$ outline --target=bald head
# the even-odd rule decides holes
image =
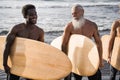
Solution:
[[[72,6],[72,11],[76,9],[80,10],[84,10],[82,6],[80,4],[76,4]]]

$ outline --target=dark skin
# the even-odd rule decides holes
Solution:
[[[39,41],[44,42],[44,33],[43,29],[42,29],[35,25],[37,21],[37,13],[35,9],[30,9],[27,11],[27,15],[25,16],[26,22],[27,23],[22,23],[14,26],[7,36],[5,49],[4,50],[3,60],[3,64],[5,71],[7,74],[10,73],[10,68],[7,63],[9,54],[10,54],[11,47],[14,42],[15,38],[18,37],[26,38],[35,40]]]

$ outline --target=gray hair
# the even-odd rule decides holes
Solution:
[[[79,4],[75,4],[72,6],[72,10],[76,8],[84,10],[82,6]]]

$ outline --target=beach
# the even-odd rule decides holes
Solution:
[[[62,35],[66,24],[72,20],[71,12],[71,8],[73,4],[78,3],[76,4],[81,4],[85,10],[85,14],[84,17],[96,23],[97,24],[100,35],[102,38],[102,36],[110,33],[111,26],[113,21],[119,19],[120,19],[120,9],[119,4],[120,6],[120,1],[118,0],[81,0],[0,0],[0,35],[6,35],[14,25],[18,24],[25,21],[22,15],[21,10],[23,5],[28,4],[33,4],[36,6],[37,10],[38,18],[37,25],[45,31],[45,43],[46,43],[50,44],[54,39]],[[102,72],[102,76],[103,80],[109,80],[110,70],[109,72],[110,68],[109,64],[104,61],[104,66],[101,70]],[[3,70],[2,72],[0,69],[0,80],[5,80],[6,75]],[[84,76],[83,80],[87,80],[86,76],[85,78]],[[117,80],[119,75],[117,75]]]

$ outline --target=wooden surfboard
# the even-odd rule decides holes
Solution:
[[[70,40],[68,46],[69,44],[68,49],[68,56],[72,63],[72,72],[73,72],[79,75],[84,76],[90,76],[95,74],[98,69],[99,65],[99,56],[97,48],[95,43],[90,39],[84,36],[75,34],[73,35],[71,35]],[[61,49],[61,44],[62,36],[61,36],[57,38],[52,41],[51,45],[52,45],[58,48],[59,49]]]
[[[11,73],[27,78],[39,80],[55,80],[60,79],[66,76],[71,72],[72,68],[71,62],[70,61],[68,57],[61,51],[60,50],[49,45],[48,44],[33,40],[22,38],[16,38],[15,42],[12,47],[10,57],[12,65],[11,66]],[[1,67],[3,60],[2,60],[3,55],[3,51],[5,43],[5,36],[0,36],[0,65],[0,69],[4,69]],[[10,60],[9,61],[10,63]]]
[[[111,63],[110,64],[115,68],[119,70],[120,70],[120,38],[119,37],[115,37],[113,49],[111,59]],[[103,59],[107,60],[108,56],[108,48],[110,37],[110,35],[105,35],[103,36],[102,37],[103,51]]]
[[[3,65],[3,53],[5,45],[5,36],[0,36],[0,69],[3,70],[4,70]],[[9,56],[8,58],[8,63],[11,68],[11,61]]]

